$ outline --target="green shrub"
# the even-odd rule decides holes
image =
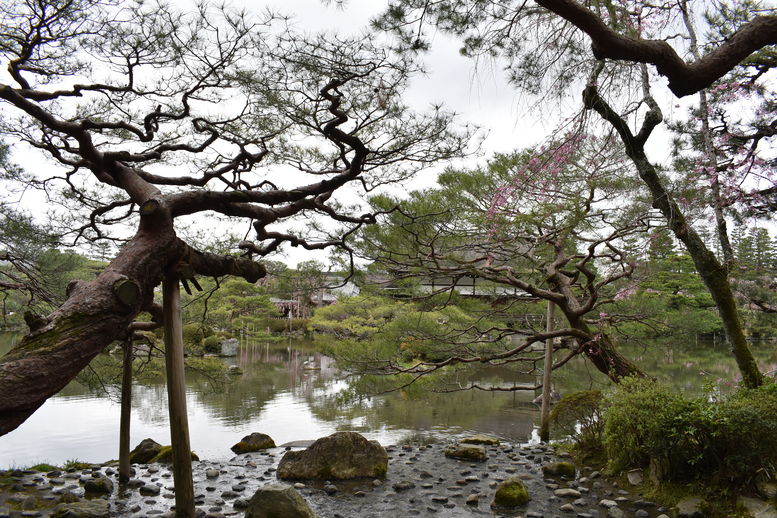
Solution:
[[[600,450],[602,446],[602,441],[604,426],[604,421],[602,417],[602,410],[603,394],[599,391],[591,390],[589,391],[580,391],[565,395],[553,408],[549,417],[551,425],[555,430],[573,439],[582,448],[588,450]]]
[[[188,345],[199,346],[203,339],[213,334],[213,330],[201,323],[194,322],[183,325],[182,332],[184,344]]]
[[[706,483],[737,486],[749,483],[757,476],[772,476],[777,466],[777,392],[774,382],[755,390],[741,390],[732,395],[714,400],[707,398],[688,400],[672,389],[652,381],[627,379],[609,399],[605,416],[604,443],[612,469],[617,470],[632,467],[647,467],[652,461],[662,477],[674,481],[704,480]]]
[[[267,325],[272,333],[279,333],[288,332],[290,327],[292,331],[300,331],[304,332],[307,331],[309,320],[302,318],[295,318],[289,319],[283,318],[285,319],[272,319],[267,321],[268,325]]]
[[[206,353],[212,353],[217,354],[221,352],[221,338],[215,335],[211,335],[203,339],[202,344],[203,348]]]

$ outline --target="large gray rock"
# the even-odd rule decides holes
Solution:
[[[231,447],[232,451],[237,454],[241,454],[258,451],[263,449],[272,448],[276,446],[272,438],[268,435],[255,432],[242,438],[241,441]]]
[[[148,438],[140,442],[130,453],[129,459],[131,464],[146,464],[160,452],[163,446],[152,439]]]
[[[282,484],[272,484],[260,488],[250,500],[244,518],[318,518],[301,496],[293,487]]]
[[[278,478],[284,480],[325,479],[336,479],[340,480],[367,477],[385,477],[388,465],[388,455],[384,448],[376,441],[369,441],[358,433],[352,432],[337,432],[329,436],[318,439],[311,446],[304,450],[287,452],[280,461],[277,470]]]
[[[777,518],[777,508],[769,502],[760,499],[747,497],[739,497],[737,500],[737,507],[746,509],[751,514],[753,518]]]
[[[56,506],[50,518],[108,518],[110,514],[108,501],[100,499],[89,500],[72,503],[63,503]]]
[[[706,518],[706,515],[703,510],[706,505],[706,501],[699,497],[691,497],[681,500],[677,505],[677,518]]]
[[[220,355],[224,357],[232,357],[237,356],[237,351],[239,343],[237,339],[233,338],[224,340],[220,343],[221,349]]]

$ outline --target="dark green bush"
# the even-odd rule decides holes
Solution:
[[[551,425],[554,430],[572,438],[581,448],[592,451],[602,449],[604,422],[602,418],[602,410],[603,394],[599,391],[591,390],[571,393],[564,396],[553,408],[549,417]]]
[[[292,318],[291,320],[287,319],[269,319],[267,322],[269,328],[272,333],[279,333],[288,332],[291,324],[291,331],[300,331],[304,332],[307,330],[309,319],[297,318]]]
[[[773,382],[754,390],[741,390],[732,395],[714,400],[710,398],[687,399],[669,387],[647,380],[628,379],[623,381],[616,392],[608,398],[605,416],[604,442],[611,469],[618,470],[631,467],[648,467],[652,462],[661,477],[674,481],[703,480],[707,483],[725,485],[745,485],[757,476],[772,476],[777,465],[777,389]]]
[[[183,325],[182,332],[184,344],[190,345],[199,346],[203,339],[213,334],[213,331],[208,326],[204,326],[202,323],[198,323],[188,323]]]

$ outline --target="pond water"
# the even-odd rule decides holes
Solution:
[[[230,446],[249,433],[257,431],[271,435],[277,444],[320,437],[339,430],[355,430],[386,445],[409,440],[435,439],[448,434],[471,431],[494,434],[518,443],[536,440],[539,421],[538,407],[531,403],[534,391],[430,393],[421,389],[353,398],[340,397],[343,390],[358,391],[359,380],[339,371],[332,360],[318,353],[310,341],[290,341],[272,344],[258,343],[242,345],[236,358],[223,359],[227,364],[239,366],[244,373],[225,386],[215,387],[206,376],[188,374],[187,397],[192,448],[203,458],[215,460],[231,458]],[[101,462],[118,457],[119,404],[116,396],[74,381],[55,397],[51,398],[30,418],[16,430],[0,438],[0,468],[25,467],[42,461],[57,465],[73,459],[89,462]],[[687,392],[699,393],[706,382],[716,383],[736,377],[736,367],[723,344],[700,343],[689,346],[624,346],[624,351],[648,372]],[[170,443],[164,379],[153,379],[133,386],[132,447],[147,436],[163,444]],[[554,388],[560,392],[607,387],[606,378],[580,360],[569,364],[555,377]],[[536,379],[503,367],[453,375],[456,382],[466,386],[473,380],[485,385],[532,384]],[[755,353],[764,370],[777,369],[777,352],[773,343],[756,345]],[[16,336],[0,333],[0,357],[9,350]]]

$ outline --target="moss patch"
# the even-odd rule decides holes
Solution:
[[[172,463],[172,446],[163,446],[157,455],[152,458],[148,463],[161,463],[168,464]],[[199,457],[193,452],[191,452],[191,461],[200,461]]]
[[[494,496],[492,507],[503,508],[511,508],[526,505],[530,498],[527,490],[522,480],[516,477],[510,477],[500,484]]]

